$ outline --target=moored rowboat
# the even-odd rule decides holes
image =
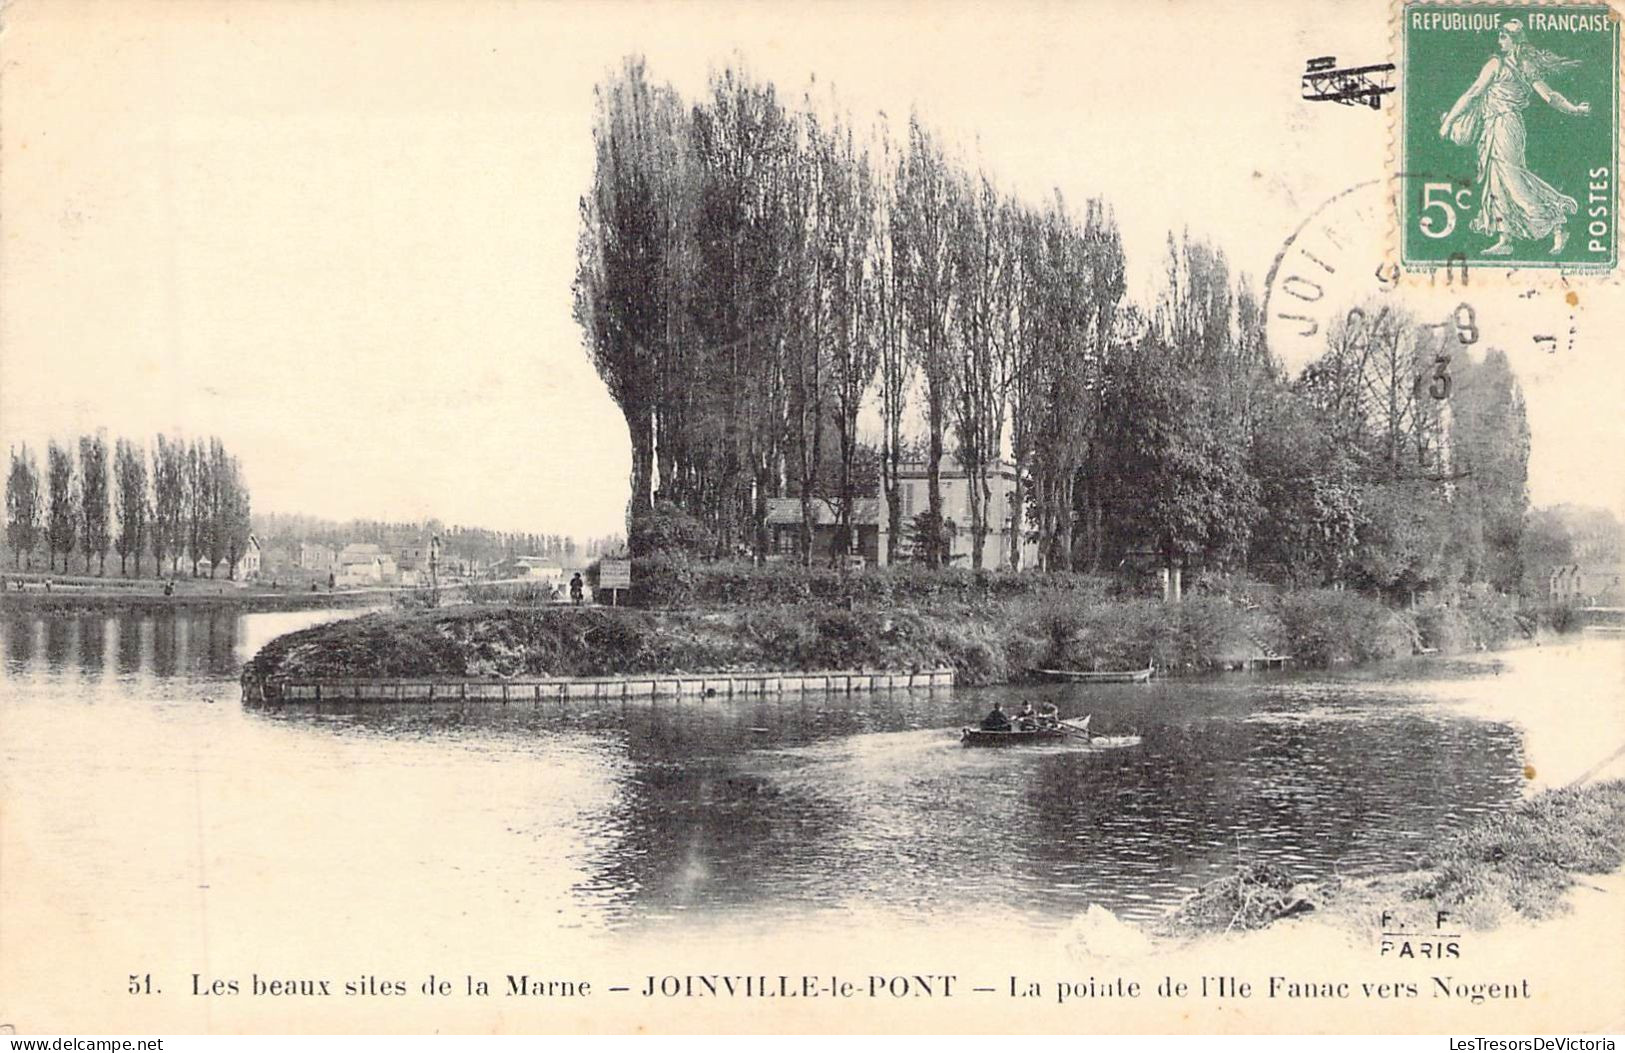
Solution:
[[[1095,672],[1038,668],[1035,672],[1050,680],[1065,682],[1096,683],[1141,683],[1149,681],[1153,673],[1153,666],[1148,666],[1144,669],[1136,670]]]

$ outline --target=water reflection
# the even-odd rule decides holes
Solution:
[[[1036,925],[1100,903],[1130,917],[1153,916],[1239,860],[1272,860],[1305,879],[1398,866],[1419,860],[1430,837],[1519,794],[1520,739],[1510,726],[1461,717],[1415,690],[1419,682],[1451,683],[1496,672],[1483,664],[1435,662],[1347,674],[1134,685],[734,700],[330,706],[242,711],[234,686],[240,663],[273,636],[336,615],[320,612],[273,615],[181,610],[105,617],[0,615],[0,696],[14,717],[7,755],[27,774],[8,793],[63,777],[63,744],[124,732],[147,735],[141,776],[193,790],[211,776],[223,787],[209,798],[216,840],[236,847],[213,866],[306,867],[286,884],[357,882],[383,859],[400,882],[367,893],[398,896],[404,909],[456,926],[473,899],[504,911],[535,910],[554,925],[619,925],[720,912],[736,917],[807,917],[861,903],[912,918],[986,901],[1029,908]],[[960,749],[954,732],[999,700],[1054,700],[1070,716],[1092,711],[1098,731],[1139,730],[1143,745],[1122,751]],[[72,770],[92,794],[114,795],[130,764],[91,748]],[[128,702],[119,729],[85,722],[71,702],[106,697]],[[264,855],[262,829],[311,848],[287,859]]]
[[[42,616],[15,610],[0,611],[0,651],[4,656],[3,678],[75,676],[86,681],[149,680],[175,678],[236,680],[242,662],[277,635],[339,617],[354,617],[355,611],[305,611],[243,615],[226,609],[178,608],[159,612],[85,613]]]
[[[151,626],[152,618],[132,616],[110,619],[116,627],[117,645],[117,662],[116,671],[118,675],[125,676],[141,671],[144,665],[150,662]]]
[[[1277,719],[1325,710],[1321,692],[1297,693],[1291,683],[1235,686],[1222,682],[1182,686],[1183,706],[1089,696],[1098,727],[1138,725],[1143,745],[1122,752],[961,750],[953,729],[983,711],[997,692],[761,701],[685,700],[498,706],[326,706],[267,711],[260,718],[373,738],[437,739],[472,750],[499,740],[554,764],[580,763],[613,771],[616,805],[585,820],[613,836],[591,860],[582,888],[612,894],[608,908],[627,918],[719,909],[765,917],[875,903],[923,919],[946,905],[1009,900],[1033,902],[1035,921],[1101,903],[1127,916],[1149,918],[1239,861],[1272,860],[1304,880],[1416,862],[1434,833],[1518,796],[1519,741],[1512,728],[1420,708],[1413,700],[1361,698],[1357,718]],[[613,751],[613,764],[589,749],[561,759],[546,746],[562,734]]]

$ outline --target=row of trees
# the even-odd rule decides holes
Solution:
[[[1263,361],[1258,336],[1232,341],[1227,312],[1238,295],[1252,326],[1257,313],[1249,292],[1233,290],[1223,256],[1187,239],[1169,242],[1170,286],[1154,317],[1124,304],[1125,260],[1115,218],[1102,200],[1073,210],[1060,195],[1038,208],[1000,191],[989,173],[959,166],[916,116],[898,144],[884,126],[862,137],[849,119],[784,107],[774,89],[731,70],[714,77],[709,98],[691,109],[633,60],[599,90],[596,177],[583,206],[575,307],[594,361],[626,417],[633,445],[633,515],[649,507],[657,476],[661,495],[705,521],[728,551],[749,544],[764,553],[767,498],[799,493],[808,557],[813,499],[829,497],[846,536],[863,476],[858,414],[871,399],[880,412],[879,470],[889,509],[893,559],[905,534],[900,490],[903,461],[917,448],[926,464],[926,508],[913,527],[915,553],[936,564],[949,558],[939,472],[949,449],[970,476],[972,563],[981,566],[986,535],[1006,526],[1004,510],[991,508],[990,473],[1011,449],[1046,567],[1098,563],[1106,544],[1106,478],[1087,469],[1104,461],[1108,384],[1133,385],[1154,341],[1209,369],[1254,369]]]
[[[158,435],[150,452],[133,440],[117,438],[110,456],[105,432],[80,437],[76,447],[49,440],[43,477],[33,450],[25,444],[11,450],[6,490],[6,541],[16,567],[30,570],[35,552],[43,545],[50,569],[68,571],[70,558],[77,549],[83,559],[85,572],[105,573],[109,550],[120,556],[120,574],[141,576],[144,554],[152,555],[154,574],[173,574],[189,563],[192,577],[213,576],[222,563],[230,576],[248,544],[250,528],[250,495],[238,460],[216,436],[206,440]]]
[[[1521,529],[1528,438],[1518,386],[1497,352],[1476,363],[1463,349],[1478,339],[1470,316],[1419,320],[1386,305],[1362,305],[1329,335],[1326,356],[1294,382],[1268,356],[1258,298],[1220,251],[1184,233],[1168,235],[1162,288],[1145,306],[1127,299],[1123,243],[1110,205],[1098,199],[1073,207],[1058,193],[1036,206],[1000,189],[992,174],[957,162],[916,115],[896,142],[883,115],[873,131],[820,112],[809,92],[796,106],[736,69],[714,75],[706,98],[689,106],[633,58],[598,88],[595,180],[582,202],[575,304],[589,354],[627,421],[633,453],[631,514],[644,515],[657,495],[704,522],[721,551],[767,552],[767,499],[800,494],[804,555],[811,560],[812,500],[828,499],[848,540],[867,465],[877,460],[894,560],[910,535],[914,555],[937,565],[950,559],[940,474],[950,452],[970,477],[970,563],[982,567],[986,535],[1009,527],[1036,537],[1042,567],[1100,569],[1143,554],[1167,565],[1275,563],[1292,575],[1400,591],[1498,571]],[[911,525],[902,523],[901,467],[916,449],[925,461],[926,507]],[[1015,524],[991,501],[990,473],[1008,455],[1016,463]],[[872,405],[881,420],[874,456],[866,457],[858,431],[859,411]]]
[[[264,513],[254,515],[254,530],[263,548],[296,548],[300,542],[320,543],[337,549],[354,542],[377,544],[388,551],[425,544],[431,536],[440,538],[442,560],[449,563],[492,563],[511,556],[542,556],[556,559],[562,564],[572,564],[621,550],[626,542],[619,536],[591,537],[582,542],[569,535],[527,532],[512,532],[457,525],[449,526],[436,519],[403,522],[363,519],[340,521],[302,514]]]

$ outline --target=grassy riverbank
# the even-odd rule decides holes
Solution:
[[[43,574],[28,578],[14,575],[5,577],[5,589],[0,592],[0,609],[31,611],[53,614],[149,612],[179,608],[201,608],[249,611],[282,611],[370,606],[389,602],[390,596],[376,591],[308,591],[289,588],[241,587],[227,580],[195,579],[176,579],[173,595],[164,596],[162,581],[112,578],[54,577],[48,592]]]
[[[985,575],[951,572],[871,572],[851,577],[770,567],[758,575],[733,573],[707,595],[703,606],[663,610],[580,608],[516,604],[478,604],[438,610],[390,612],[312,629],[275,640],[251,663],[253,675],[349,676],[579,676],[774,670],[955,668],[961,684],[1019,682],[1036,668],[1129,669],[1154,664],[1163,672],[1200,673],[1266,654],[1291,655],[1301,664],[1318,667],[1395,657],[1426,647],[1444,652],[1493,648],[1535,630],[1535,622],[1519,618],[1504,597],[1466,595],[1415,611],[1400,611],[1350,591],[1314,590],[1283,593],[1245,583],[1192,596],[1178,605],[1114,593],[1113,582],[1084,576]]]
[[[1625,780],[1614,780],[1548,791],[1517,803],[1439,841],[1420,870],[1363,878],[1295,885],[1282,869],[1266,864],[1248,864],[1201,890],[1163,921],[1163,934],[1181,936],[1262,928],[1286,917],[1312,913],[1344,920],[1365,928],[1385,910],[1401,915],[1446,911],[1455,924],[1486,931],[1514,918],[1543,919],[1561,911],[1565,893],[1585,876],[1610,873],[1625,863]]]

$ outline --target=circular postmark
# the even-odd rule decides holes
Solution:
[[[1395,213],[1395,191],[1409,176],[1382,178],[1354,184],[1315,208],[1286,239],[1268,271],[1263,305],[1266,339],[1271,352],[1291,375],[1325,356],[1339,340],[1347,340],[1350,325],[1380,326],[1390,319],[1402,319],[1414,329],[1433,371],[1440,369],[1439,357],[1448,357],[1481,342],[1519,357],[1527,350],[1552,355],[1575,350],[1580,330],[1581,297],[1559,276],[1513,272],[1487,274],[1459,262],[1408,272],[1395,261],[1388,240]],[[1430,384],[1436,392],[1446,384]]]

